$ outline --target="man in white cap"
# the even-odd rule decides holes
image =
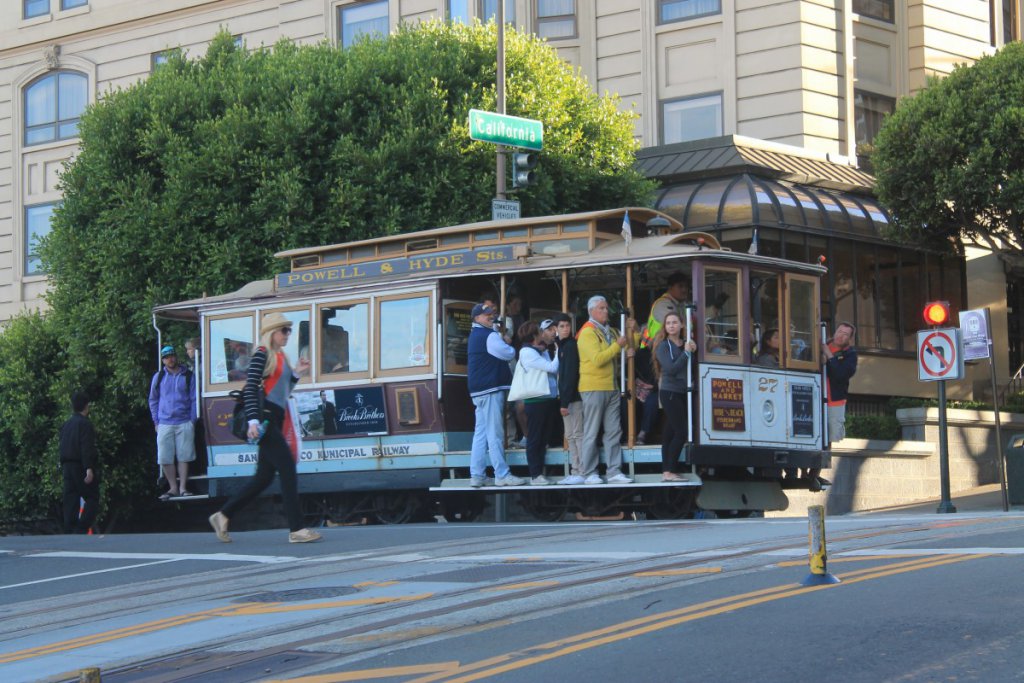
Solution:
[[[508,363],[515,357],[515,350],[493,328],[495,310],[489,305],[481,303],[475,305],[471,312],[473,320],[468,342],[468,360],[467,381],[469,392],[475,408],[475,426],[472,444],[470,464],[470,485],[476,488],[484,486],[486,482],[485,469],[489,461],[493,468],[495,477],[494,484],[500,486],[516,486],[525,484],[525,480],[512,475],[504,456],[504,410],[506,398],[512,379],[512,373]]]
[[[194,374],[187,368],[178,363],[174,346],[166,345],[161,350],[162,367],[152,378],[148,401],[157,437],[157,459],[170,488],[159,498],[165,501],[172,497],[193,495],[187,490],[189,464],[195,460],[194,425],[196,414]]]

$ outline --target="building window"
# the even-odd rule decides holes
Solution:
[[[858,145],[872,143],[880,130],[885,118],[895,111],[896,99],[860,90],[855,90],[855,113],[856,141]]]
[[[156,52],[151,54],[151,72],[156,70],[159,67],[167,64],[173,52],[169,49],[164,51]]]
[[[860,15],[876,19],[890,23],[894,23],[894,0],[853,0],[852,7],[853,12]]]
[[[24,91],[25,134],[25,145],[34,145],[57,140],[62,140],[77,137],[79,118],[88,101],[88,78],[79,72],[51,72],[31,83]]]
[[[89,0],[61,0],[60,4],[61,10],[67,10],[87,5]]]
[[[452,21],[469,24],[474,16],[484,23],[493,19],[497,11],[497,0],[447,0],[447,18]],[[514,6],[515,0],[505,0],[505,23],[515,23],[515,10]]]
[[[658,0],[658,23],[668,23],[721,13],[721,0]]]
[[[1018,14],[1018,0],[1002,0],[1003,26],[1003,45],[1019,39]]]
[[[537,0],[537,35],[542,38],[551,40],[577,37],[575,0]]]
[[[389,27],[388,4],[387,0],[375,0],[375,1],[339,7],[339,33],[342,48],[351,47],[361,35],[387,35]]]
[[[37,275],[43,273],[38,253],[39,240],[50,232],[53,212],[59,203],[54,202],[50,203],[25,207],[25,275]]]
[[[27,19],[48,14],[50,10],[49,7],[49,0],[24,0],[23,5],[23,17]]]
[[[722,95],[716,94],[670,101],[662,103],[662,134],[663,144],[667,144],[721,136],[723,132],[722,115]]]

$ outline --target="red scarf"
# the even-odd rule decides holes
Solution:
[[[298,462],[299,458],[299,438],[296,432],[290,411],[286,403],[284,420],[281,429],[282,433],[292,455],[293,461]],[[283,352],[276,352],[276,365],[273,374],[264,379],[265,394],[269,394],[273,389],[282,376],[284,367],[287,365],[285,357]]]

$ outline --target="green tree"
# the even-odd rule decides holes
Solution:
[[[496,28],[435,22],[400,28],[393,36],[363,41],[345,52],[329,45],[297,46],[288,42],[250,52],[235,46],[229,33],[219,34],[201,59],[173,58],[142,83],[107,94],[80,119],[81,150],[62,177],[64,201],[39,252],[52,279],[49,316],[67,362],[53,380],[52,397],[73,386],[90,386],[104,417],[96,422],[104,463],[107,506],[129,511],[139,495],[153,496],[147,473],[155,478],[153,430],[146,406],[147,381],[158,365],[150,311],[154,305],[228,291],[281,269],[272,254],[280,250],[487,219],[494,190],[494,146],[469,140],[468,110],[494,110]],[[654,188],[632,168],[636,146],[632,113],[620,111],[615,100],[595,95],[584,80],[537,38],[510,30],[506,35],[508,113],[544,121],[545,143],[537,184],[520,194],[525,214],[537,215],[647,203]],[[190,331],[172,328],[171,339],[179,344]]]
[[[887,119],[875,141],[876,149],[871,159],[878,182],[878,196],[895,214],[897,236],[913,241],[944,242],[959,238],[1000,250],[1024,253],[1024,63],[1024,44],[1015,42],[969,66],[958,66],[947,78],[933,79],[923,91],[901,101],[894,114]]]

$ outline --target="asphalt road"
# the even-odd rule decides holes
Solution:
[[[319,544],[288,545],[281,530],[235,533],[233,544],[219,544],[211,533],[93,537],[24,537],[0,539],[0,670],[5,682],[77,679],[80,668],[101,667],[104,681],[465,681],[874,681],[1024,681],[1024,599],[1016,586],[1024,568],[1024,513],[947,514],[912,514],[827,518],[829,569],[842,583],[807,587],[807,521],[796,519],[534,524],[450,524],[330,528]]]

